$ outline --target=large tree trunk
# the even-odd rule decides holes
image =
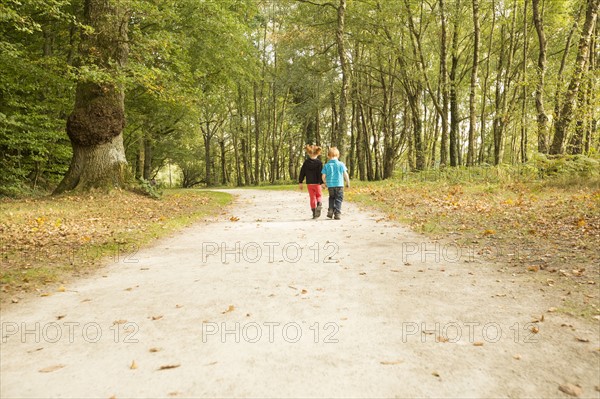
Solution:
[[[559,117],[555,125],[555,133],[550,150],[550,154],[562,154],[564,151],[564,143],[569,125],[572,119],[578,92],[583,76],[588,58],[588,54],[590,47],[591,36],[597,16],[600,0],[588,0],[587,5],[586,19],[582,31],[574,71],[561,109]]]
[[[55,194],[71,190],[85,190],[96,187],[103,188],[124,187],[130,177],[123,144],[122,132],[125,125],[124,98],[123,88],[117,83],[107,82],[97,83],[90,81],[81,81],[77,84],[74,110],[69,116],[67,122],[67,132],[73,148],[73,157],[67,173],[56,189]],[[91,64],[112,75],[116,75],[119,68],[125,65],[128,55],[126,18],[121,9],[111,2],[104,0],[85,0],[83,23],[94,28],[93,32],[85,31],[81,33],[80,53],[81,57],[80,65]]]
[[[538,150],[541,153],[546,153],[548,150],[548,121],[549,119],[545,111],[543,94],[544,90],[546,67],[546,61],[547,43],[543,25],[543,16],[540,12],[539,7],[539,0],[532,0],[533,21],[536,29],[539,44],[538,67],[538,80],[535,94],[537,115]]]

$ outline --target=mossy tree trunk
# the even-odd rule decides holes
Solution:
[[[69,116],[67,122],[67,132],[73,148],[73,155],[70,166],[64,178],[55,190],[55,194],[73,190],[84,191],[93,188],[110,188],[126,186],[129,176],[123,143],[122,132],[125,125],[124,94],[122,86],[118,83],[116,78],[119,71],[126,63],[128,54],[127,37],[127,18],[123,11],[113,2],[108,0],[86,0],[84,10],[84,23],[94,29],[82,31],[79,49],[79,66],[87,66],[111,77],[107,79],[85,77],[77,84],[74,110]]]

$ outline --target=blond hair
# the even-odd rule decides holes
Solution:
[[[306,153],[310,156],[313,157],[319,156],[320,155],[322,150],[320,146],[314,145],[306,145],[305,148]]]
[[[339,157],[340,155],[340,153],[337,147],[330,147],[328,151],[328,157],[329,159]]]

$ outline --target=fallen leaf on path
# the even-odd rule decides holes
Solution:
[[[513,355],[513,358],[517,360],[520,360],[521,359],[521,355],[520,354],[517,354]]]
[[[539,332],[539,328],[535,326],[533,326],[530,330],[532,333],[537,334]]]
[[[293,286],[289,285],[287,286],[292,289],[297,290],[297,288]]]
[[[155,316],[152,316],[151,319],[152,320],[154,321],[159,320],[163,318],[163,315],[159,315]]]
[[[449,341],[449,339],[445,337],[441,336],[437,336],[436,339],[437,342],[444,343]]]
[[[56,317],[58,321],[59,320],[60,320],[64,318],[65,317],[67,316],[65,315],[60,315]]]
[[[366,272],[360,272],[359,275],[366,275]]]
[[[590,342],[590,340],[586,338],[576,337],[576,339],[577,341],[585,343]]]
[[[380,361],[380,364],[385,365],[395,365],[400,364],[404,361],[400,360],[396,360],[398,361]]]
[[[583,392],[582,388],[578,386],[568,383],[560,385],[559,386],[559,390],[571,396],[579,397]]]
[[[240,220],[240,218],[235,216],[231,216],[229,220],[233,222],[236,222]]]
[[[475,346],[483,346],[484,344],[484,343],[480,341],[477,341],[472,344]]]
[[[127,320],[123,319],[118,319],[120,320],[115,320],[113,323],[113,325],[123,324],[127,323]]]
[[[558,309],[555,307],[551,307],[548,309],[548,313],[549,312],[551,313],[556,311]]]
[[[16,298],[12,298],[11,301],[13,303],[18,303],[19,301],[20,300]]]
[[[136,364],[135,360],[133,360],[129,368],[133,370],[138,368],[137,364]]]
[[[301,294],[306,294],[309,292],[305,289],[302,289],[301,292]]]
[[[150,348],[149,351],[149,352],[154,353],[158,352],[162,349],[161,348],[153,347],[154,348]]]
[[[433,371],[435,372],[432,372],[432,375],[436,377],[440,377],[440,375],[437,371]]]
[[[158,370],[164,370],[176,368],[180,367],[180,364],[173,364],[169,365],[165,365],[161,366]]]
[[[47,373],[55,371],[65,367],[65,365],[59,364],[51,366],[50,366],[43,368],[38,371],[41,373]]]
[[[176,306],[174,307],[178,308],[182,308],[183,306],[184,305],[176,304]]]
[[[233,305],[229,305],[228,309],[225,311],[221,313],[224,314],[231,312],[235,310],[235,307]]]

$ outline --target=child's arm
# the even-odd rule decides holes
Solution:
[[[326,187],[326,176],[327,176],[326,174],[322,174],[322,183],[323,181],[322,185]]]
[[[346,187],[349,188],[350,188],[350,181],[349,176],[347,171],[345,171],[344,174],[344,180],[346,184]]]
[[[299,178],[299,189],[302,190],[303,188],[303,182],[306,175],[305,167],[304,163],[303,166],[301,168]]]

